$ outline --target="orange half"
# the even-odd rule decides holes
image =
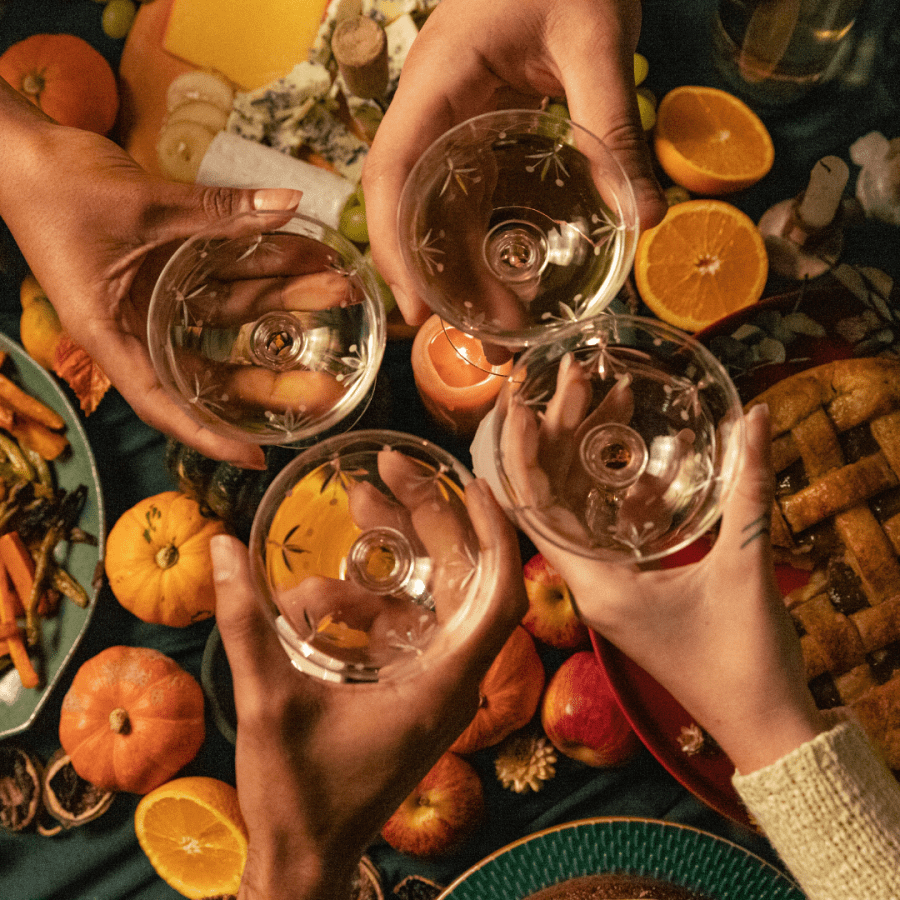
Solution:
[[[200,776],[189,776],[168,782],[143,797],[135,812],[135,830],[140,845],[161,878],[184,896],[197,899],[237,893],[247,856],[247,832],[239,807],[235,788],[221,780]]]
[[[774,161],[774,149],[771,137],[762,120],[740,99],[723,90],[700,86],[682,86],[672,90],[663,97],[658,107],[653,142],[659,164],[672,180],[695,194],[717,196],[744,190],[760,180],[770,171]]]
[[[726,201],[710,199],[688,201],[671,206],[661,224],[644,232],[639,239],[634,264],[635,283],[644,302],[661,320],[686,331],[695,332],[732,313],[756,302],[762,294],[768,273],[768,260],[763,239],[752,220],[744,213]]]

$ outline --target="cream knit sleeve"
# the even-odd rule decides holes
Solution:
[[[846,720],[767,767],[744,776],[736,773],[732,781],[746,806],[810,900],[900,900],[900,786],[858,724]]]

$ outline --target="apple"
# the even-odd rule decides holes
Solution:
[[[580,621],[569,589],[562,577],[541,553],[537,553],[522,567],[529,606],[521,624],[537,639],[555,648],[567,650],[579,650],[587,648],[590,644],[589,629]]]
[[[623,765],[637,750],[641,743],[623,712],[603,668],[592,651],[577,651],[566,659],[550,679],[542,701],[541,720],[546,736],[560,752],[593,767],[605,767]]]
[[[383,826],[381,835],[388,844],[399,852],[425,859],[437,857],[459,846],[474,830],[484,814],[484,798],[482,784],[473,766],[457,754],[447,751],[436,763]]]

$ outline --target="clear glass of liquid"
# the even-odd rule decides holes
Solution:
[[[501,110],[474,117],[446,132],[424,152],[408,177],[401,199],[398,221],[404,260],[424,301],[447,322],[487,344],[518,350],[545,338],[549,332],[602,311],[616,295],[632,264],[638,232],[636,205],[630,182],[615,158],[597,137],[564,118],[535,110]]]
[[[779,105],[799,99],[812,87],[830,78],[840,66],[842,52],[849,47],[849,37],[864,0],[719,0],[713,26],[713,54],[716,65],[735,90],[751,102],[761,105]]]
[[[300,446],[329,432],[351,427],[368,405],[384,350],[386,336],[383,298],[375,273],[352,244],[327,225],[301,214],[260,210],[218,221],[180,246],[163,269],[153,293],[148,314],[148,340],[153,364],[163,386],[196,422],[222,435],[258,443]]]
[[[604,313],[586,322],[575,324],[522,353],[499,396],[491,424],[494,473],[475,463],[475,472],[498,484],[498,496],[522,529],[575,554],[625,564],[646,563],[666,557],[696,540],[716,523],[740,467],[743,451],[743,411],[735,388],[724,369],[706,348],[688,335],[655,320]]]
[[[280,472],[260,503],[250,534],[251,565],[264,609],[289,658],[298,670],[327,682],[358,684],[414,677],[439,657],[453,650],[486,609],[485,600],[493,568],[482,556],[479,541],[466,509],[465,488],[472,476],[457,460],[427,440],[398,432],[378,430],[357,430],[323,440],[305,450]]]

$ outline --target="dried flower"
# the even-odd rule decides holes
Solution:
[[[544,783],[554,777],[557,758],[555,749],[545,736],[524,732],[519,732],[510,736],[500,745],[495,763],[497,776],[503,786],[517,793],[524,793],[529,790],[537,792],[542,788]]]

